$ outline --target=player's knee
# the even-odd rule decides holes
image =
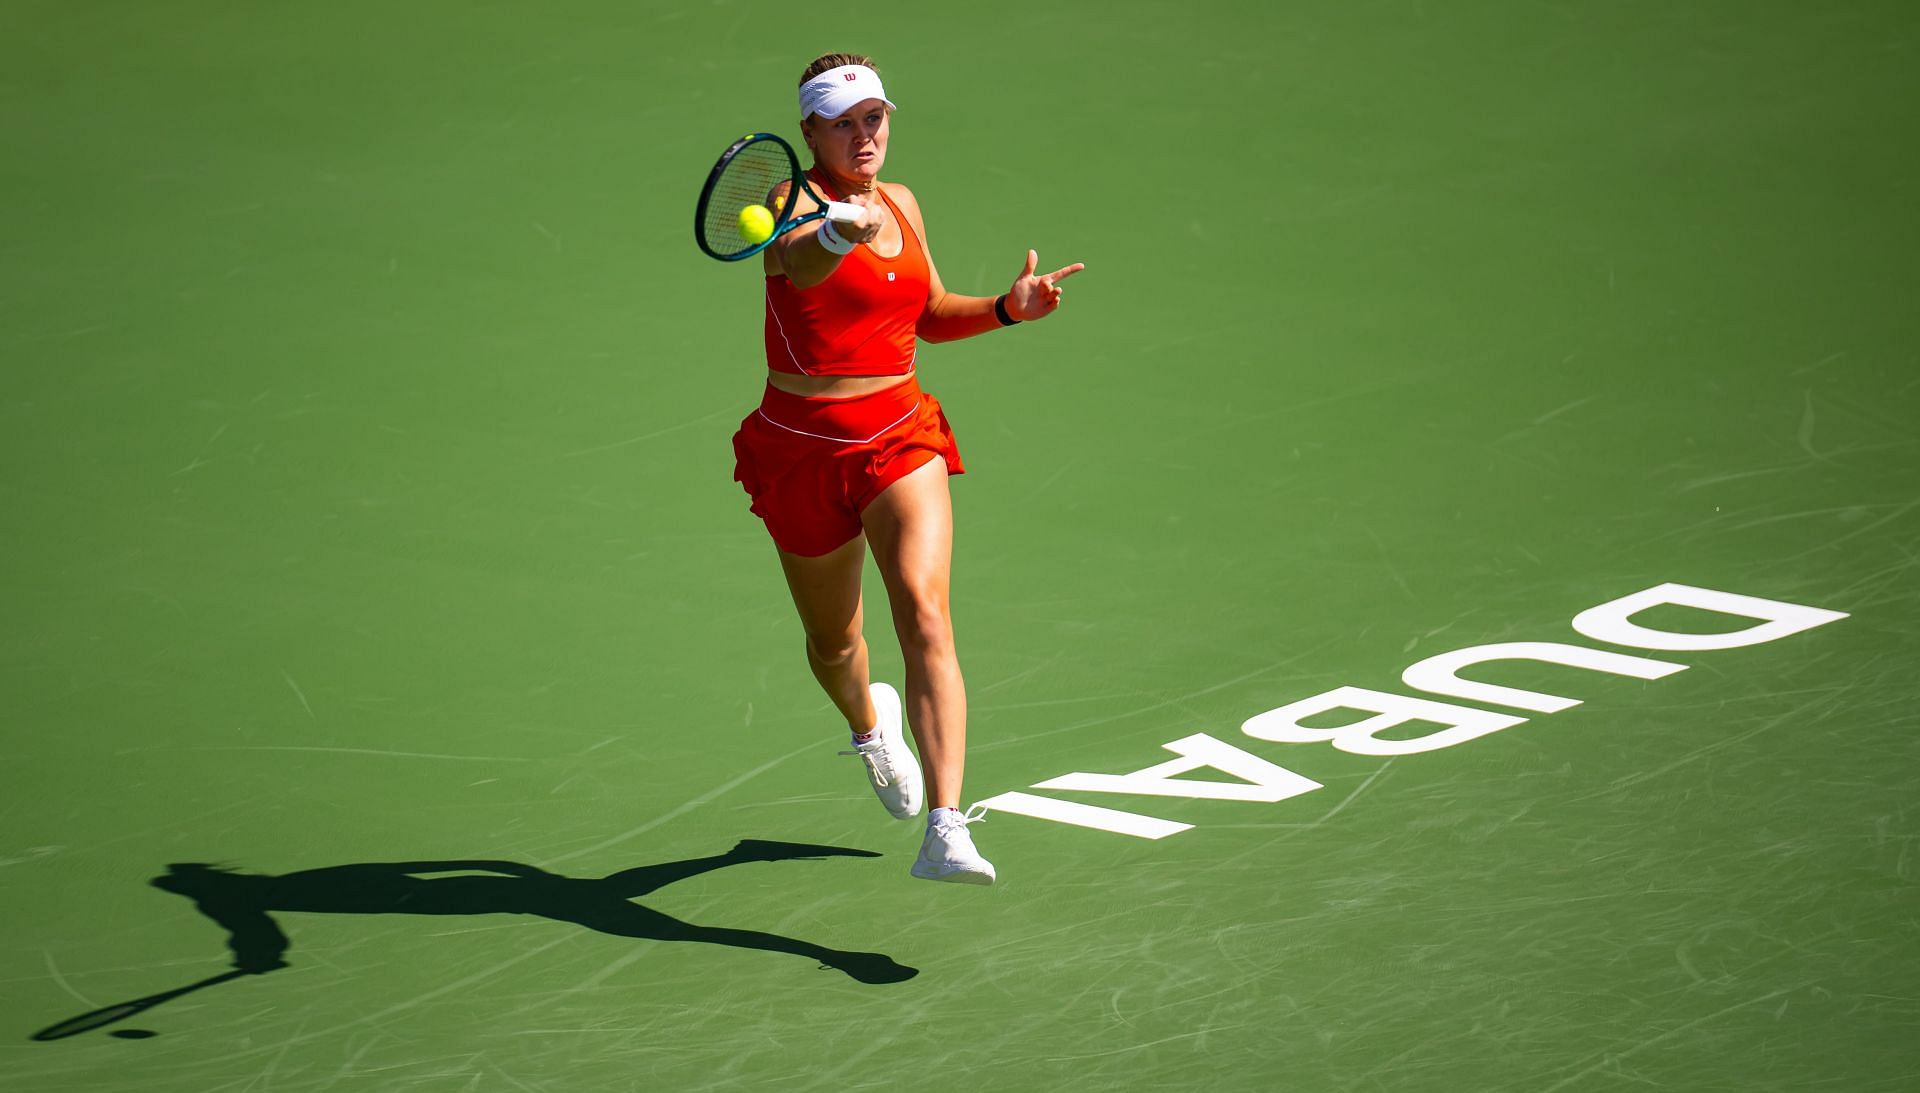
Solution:
[[[808,634],[806,640],[808,655],[817,662],[829,666],[840,666],[851,660],[858,652],[863,641],[858,632],[840,632],[824,635]]]
[[[946,597],[942,595],[917,598],[896,615],[896,630],[903,644],[917,649],[932,650],[950,648],[953,641],[951,616]]]

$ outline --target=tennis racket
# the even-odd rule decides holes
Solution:
[[[702,251],[720,261],[738,261],[757,254],[783,234],[809,222],[827,218],[842,224],[858,220],[861,206],[823,199],[810,188],[792,147],[778,135],[755,132],[742,137],[726,149],[711,172],[697,202],[694,225],[696,240]],[[795,216],[795,190],[804,191],[819,207],[803,215]]]

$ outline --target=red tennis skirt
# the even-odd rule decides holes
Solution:
[[[776,545],[785,552],[805,556],[821,556],[843,545],[862,532],[861,512],[881,491],[938,456],[945,460],[949,474],[965,473],[956,444],[940,404],[910,377],[898,385],[845,400],[808,398],[767,386],[760,406],[744,420],[732,440],[737,460],[734,475],[751,499],[751,511],[762,519]]]

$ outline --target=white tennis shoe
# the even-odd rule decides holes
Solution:
[[[966,884],[991,885],[996,879],[995,867],[975,849],[967,825],[983,820],[987,811],[984,805],[977,804],[964,814],[956,810],[939,810],[931,817],[920,853],[910,871],[915,878]]]
[[[869,781],[881,802],[896,819],[910,819],[920,812],[924,797],[921,767],[902,733],[902,705],[898,694],[889,684],[875,682],[870,685],[871,698],[877,713],[877,723],[872,733],[873,739],[840,754],[858,756],[867,768]]]

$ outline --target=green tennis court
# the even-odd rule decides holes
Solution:
[[[1902,2],[986,3],[947,12],[738,3],[58,3],[0,2],[0,458],[0,709],[1,1087],[19,1093],[583,1093],[670,1090],[1910,1090],[1920,1084],[1920,807],[1920,222],[1916,209],[1919,14]],[[1001,872],[991,889],[910,880],[921,826],[884,817],[811,676],[773,550],[734,482],[729,438],[763,385],[759,272],[699,255],[689,214],[713,157],[741,132],[794,132],[794,80],[809,57],[838,48],[873,54],[899,107],[885,175],[915,188],[948,287],[1000,293],[1033,246],[1044,268],[1086,261],[1058,317],[920,353],[920,381],[946,405],[969,469],[956,483],[955,622],[972,705],[967,799],[997,801],[976,835]],[[878,679],[899,676],[877,580],[867,617]]]

